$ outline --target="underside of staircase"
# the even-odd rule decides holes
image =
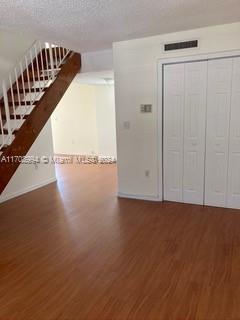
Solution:
[[[37,42],[29,50],[17,66],[11,72],[8,79],[3,82],[0,103],[0,194],[2,193],[31,147],[74,78],[81,68],[81,55],[64,48],[54,46],[47,44],[41,44]]]

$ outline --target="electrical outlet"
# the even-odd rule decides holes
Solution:
[[[125,130],[129,130],[130,128],[130,122],[128,121],[124,121],[123,123],[123,127]]]
[[[149,178],[150,174],[150,171],[149,170],[145,170],[145,177],[148,178]]]

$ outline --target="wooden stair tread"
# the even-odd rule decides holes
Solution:
[[[3,134],[9,135],[8,134],[8,130],[4,128],[3,129]],[[12,134],[15,135],[16,135],[16,134],[18,131],[18,129],[14,129],[16,130],[12,131]],[[2,134],[2,129],[1,132]]]
[[[38,75],[29,75],[29,79],[27,75],[25,75],[24,78],[25,83],[26,83],[27,85],[28,81],[33,82],[35,81],[36,82],[40,81],[49,80],[48,76],[46,75],[41,75],[39,78]]]
[[[44,92],[45,90],[45,88],[41,89],[42,88],[37,88],[33,89],[35,88],[30,88],[29,90],[28,86],[26,89],[25,87],[25,93],[29,93],[42,92],[40,91]],[[24,89],[23,88],[19,88],[19,93],[22,94],[24,93]],[[18,94],[18,90],[17,89],[13,89],[13,93]]]
[[[4,153],[3,152],[8,148],[8,145],[4,145],[4,147],[3,145],[1,149],[0,147],[0,152]]]
[[[16,101],[14,102],[16,104],[13,104],[13,103],[12,101],[8,101],[9,106],[12,107],[13,107],[13,105],[15,105],[15,109],[16,108],[19,106],[26,106],[24,105],[29,106],[33,105],[32,104],[32,103],[33,102],[29,101],[24,102],[26,101],[20,101],[22,102]],[[3,108],[4,106],[4,104],[2,103],[0,103],[0,107]]]
[[[13,115],[15,114],[10,114],[10,119],[12,120],[16,120],[14,119],[18,120],[25,119],[23,120],[27,119],[28,115],[25,115],[23,116],[19,114]],[[2,115],[2,120],[6,121],[4,120],[6,120],[6,116],[4,115]]]

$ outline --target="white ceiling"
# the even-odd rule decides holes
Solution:
[[[212,25],[238,21],[240,17],[240,0],[64,0],[0,0],[0,23],[1,27],[10,28],[28,33],[31,31],[35,38],[37,38],[54,43],[63,45],[81,52],[100,50],[111,47],[112,42],[147,36]]]
[[[98,72],[81,73],[77,74],[77,75],[74,80],[75,81],[82,84],[93,85],[110,85],[114,84],[114,75],[112,70],[105,70]]]

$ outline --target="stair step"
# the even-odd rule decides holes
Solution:
[[[27,106],[27,111],[25,106],[18,106],[16,109],[16,115],[21,115],[25,114],[23,115],[28,115],[32,112],[35,107],[36,106]]]
[[[38,81],[42,81],[49,80],[48,76],[46,75],[40,76],[39,78],[36,74],[35,76],[30,75],[29,77],[29,81],[31,82],[36,81],[34,82]],[[24,80],[27,84],[28,80],[28,77],[26,76],[25,75]]]
[[[3,129],[3,134],[9,135],[8,134],[8,130],[4,128]],[[16,129],[14,130],[13,130],[12,134],[15,135],[16,134],[18,130]],[[2,133],[2,130],[1,131]]]
[[[12,141],[11,141],[10,142],[9,137],[8,135],[4,135],[0,134],[0,145],[2,145],[4,143],[3,147],[0,149],[2,151],[8,147],[8,145],[10,145]],[[13,135],[12,133],[12,138],[11,140],[13,140],[15,137],[14,133]]]
[[[51,69],[51,66],[45,68],[41,70],[40,74],[45,72],[45,73],[49,72],[50,73],[53,71],[55,73],[60,71],[61,69],[59,66],[58,68],[56,64],[55,66],[54,64],[53,69]]]
[[[30,90],[29,90],[28,86],[26,89],[25,87],[25,93],[30,93],[40,92],[45,90],[45,88],[42,89],[38,88],[33,89],[35,88],[30,88]],[[21,94],[23,94],[24,93],[24,89],[23,88],[19,88],[19,92]],[[17,88],[16,90],[15,88],[13,91],[13,93],[17,94],[18,92]]]
[[[24,105],[29,106],[33,104],[31,103],[33,102],[29,101],[24,102],[26,101],[20,101],[22,102],[15,101],[15,107],[22,106],[26,106]],[[14,106],[13,105],[13,102],[11,101],[8,102],[10,107]]]
[[[14,117],[14,114],[11,114],[10,116],[10,120],[22,120],[22,119],[26,120],[28,116],[29,115],[25,115],[23,116],[19,114],[16,114]],[[6,121],[6,116],[4,115],[2,115],[2,120],[5,121]]]
[[[2,153],[7,149],[8,145],[7,144],[1,147],[3,148],[0,148],[0,157]],[[2,141],[0,137],[0,144],[0,146],[2,142],[1,141]]]
[[[12,101],[8,101],[9,108],[10,107],[16,106],[14,107],[16,108],[20,106],[31,106],[32,104],[32,102],[30,101],[25,101],[27,102],[23,101],[20,102],[16,101],[15,100],[15,104],[14,105]],[[2,108],[4,108],[4,104],[1,103],[0,106]]]

